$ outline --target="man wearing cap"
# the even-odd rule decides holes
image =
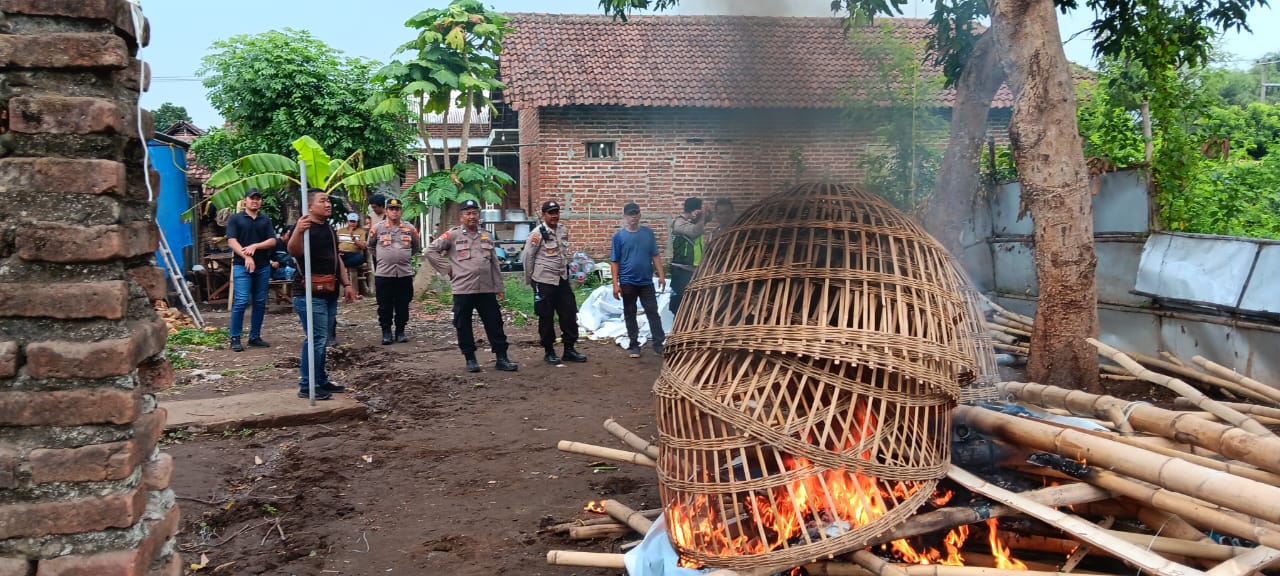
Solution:
[[[560,225],[560,205],[554,201],[547,201],[541,207],[542,223],[530,233],[523,250],[522,260],[524,267],[526,281],[533,287],[535,294],[535,313],[539,319],[539,336],[545,351],[545,362],[554,365],[560,364],[561,359],[576,362],[586,362],[586,356],[576,351],[575,346],[578,338],[577,307],[573,291],[568,279],[568,265],[570,250],[567,227]],[[564,349],[563,358],[555,353],[555,317],[558,313]]]
[[[475,357],[476,346],[472,326],[473,311],[478,311],[484,326],[486,335],[496,356],[496,369],[506,371],[515,371],[519,366],[509,360],[507,353],[508,343],[503,329],[499,298],[505,299],[505,290],[492,234],[479,228],[480,212],[478,202],[466,199],[459,207],[460,224],[443,233],[430,244],[426,257],[434,269],[450,278],[452,285],[454,323],[457,333],[459,347],[465,358],[467,372],[479,372],[481,369]]]
[[[674,314],[678,309],[685,289],[691,280],[701,260],[704,244],[705,221],[701,198],[689,197],[684,201],[682,214],[673,219],[671,227],[672,231],[672,293],[669,303],[669,308]]]
[[[662,268],[661,255],[654,232],[640,223],[641,215],[640,207],[635,202],[624,205],[624,225],[613,235],[610,261],[614,298],[622,299],[624,316],[629,342],[629,357],[639,359],[641,350],[638,340],[639,334],[636,303],[638,297],[645,311],[655,354],[662,355],[665,336],[659,313],[652,278],[656,271],[659,281],[659,289],[665,289],[666,282]]]
[[[395,342],[409,342],[405,329],[413,296],[413,278],[412,257],[420,251],[422,246],[421,238],[415,227],[402,221],[403,205],[400,199],[390,198],[385,201],[386,220],[375,225],[372,230],[373,247],[376,265],[375,276],[375,292],[378,305],[378,315],[382,333],[382,345],[389,345],[393,342],[392,327],[394,323]]]
[[[365,264],[366,260],[365,252],[367,245],[368,231],[360,226],[360,215],[353,212],[346,215],[347,225],[338,232],[339,244],[339,252],[349,276],[349,280],[355,285],[354,279],[359,275],[359,268]]]
[[[265,314],[270,282],[272,249],[276,243],[276,234],[270,218],[260,212],[262,201],[261,191],[256,188],[248,188],[243,211],[232,215],[227,222],[227,242],[233,253],[234,298],[232,304],[229,331],[231,349],[237,352],[245,350],[241,341],[245,310],[251,298],[253,302],[248,345],[255,347],[269,347],[268,343],[261,338],[261,329]]]

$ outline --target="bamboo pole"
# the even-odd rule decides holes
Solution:
[[[1238,511],[1247,511],[1250,516],[1271,522],[1280,521],[1280,488],[1201,467],[1181,459],[1168,457],[1066,428],[1058,428],[1042,422],[1019,418],[968,406],[957,406],[953,412],[955,419],[977,430],[1034,448],[1090,462],[1089,472],[1083,479],[1108,490],[1112,490],[1113,484],[1101,485],[1097,479],[1115,477],[1114,473],[1103,471],[1101,467],[1160,486],[1162,496],[1191,494],[1202,500]],[[1192,514],[1184,507],[1175,509],[1178,498],[1165,497],[1158,502],[1136,498],[1153,506],[1188,517]],[[1223,532],[1237,533],[1239,529],[1227,530],[1223,524]],[[1128,491],[1125,496],[1134,497],[1134,491]]]
[[[1219,403],[1209,398],[1196,388],[1179,379],[1156,373],[1144,367],[1122,352],[1093,338],[1087,338],[1086,341],[1097,348],[1101,354],[1118,363],[1136,376],[1165,387],[1195,402],[1200,408],[1208,411],[1219,417],[1248,431],[1261,436],[1273,436],[1269,430],[1249,417]]]
[[[636,511],[615,500],[604,500],[603,506],[607,514],[630,527],[641,535],[647,534],[652,526],[653,521],[643,516]]]
[[[1019,340],[1012,335],[993,329],[989,329],[985,332],[993,338],[1003,343],[1013,345]]]
[[[612,518],[607,516],[587,519],[581,519],[549,526],[538,531],[540,532],[561,533],[567,533],[570,528],[576,526],[585,526],[605,524],[616,524],[617,522]],[[648,509],[639,511],[638,514],[650,519],[656,518],[662,513],[662,509]]]
[[[1270,547],[1260,546],[1250,550],[1223,563],[1206,572],[1206,576],[1244,576],[1274,565],[1280,558],[1280,551]]]
[[[568,538],[574,540],[583,540],[612,537],[630,534],[634,531],[632,528],[626,525],[618,523],[611,523],[607,524],[602,524],[586,526],[576,526],[568,528]]]
[[[1280,419],[1280,408],[1271,407],[1239,402],[1223,402],[1224,405],[1231,407],[1242,413],[1276,419]],[[1175,401],[1175,407],[1180,409],[1192,407],[1191,403],[1185,399],[1177,398]]]
[[[1251,391],[1246,387],[1225,379],[1199,371],[1190,367],[1182,366],[1136,352],[1126,353],[1135,361],[1150,367],[1182,376],[1196,381],[1204,385],[1216,387],[1233,394],[1256,397],[1257,393]]]
[[[552,565],[625,569],[624,558],[623,554],[596,553],[575,551],[557,550],[552,550],[547,552],[547,564]]]
[[[1180,516],[1171,513],[1151,506],[1140,506],[1137,514],[1139,521],[1157,534],[1180,540],[1207,543],[1211,543],[1212,539]]]
[[[948,469],[947,476],[959,484],[975,492],[1019,510],[1042,521],[1069,532],[1074,536],[1094,546],[1107,551],[1133,565],[1162,576],[1196,576],[1204,573],[1193,568],[1172,562],[1150,551],[1110,535],[1095,525],[1077,517],[1063,513],[1055,509],[1029,500],[986,481],[960,468],[953,466]]]
[[[1175,538],[1111,530],[1111,534],[1118,538],[1124,539],[1143,547],[1159,553],[1174,554],[1194,558],[1217,561],[1221,561],[1231,558],[1250,549],[1248,548],[1223,545],[1208,541],[1194,541]]]
[[[1093,551],[1094,547],[1087,543],[1079,546],[1076,550],[1072,551],[1061,567],[1061,572],[1073,572],[1078,565]],[[1098,527],[1104,530],[1109,530],[1114,523],[1116,517],[1112,516],[1107,516],[1101,521],[1097,523]]]
[[[1210,373],[1241,385],[1255,392],[1265,400],[1273,404],[1280,404],[1280,390],[1252,378],[1240,374],[1222,365],[1213,362],[1199,355],[1192,356],[1192,362],[1201,367]]]
[[[1144,403],[1126,401],[1110,396],[1090,394],[1086,392],[1028,383],[1004,382],[998,385],[1002,394],[1011,394],[1021,400],[1043,406],[1063,407],[1077,414],[1092,416],[1104,414],[1106,405],[1119,405],[1128,416],[1128,420],[1136,429],[1199,446],[1232,459],[1241,461],[1276,474],[1280,474],[1280,439],[1273,436],[1259,436],[1234,427],[1212,422],[1190,415],[1158,408]]]
[[[611,418],[604,421],[604,428],[616,437],[620,439],[623,443],[656,461],[659,456],[659,452],[658,447],[647,440],[633,433]]]
[[[989,330],[996,330],[1004,333],[1029,339],[1032,336],[1030,332],[1022,330],[1000,323],[994,319],[992,320],[983,322],[983,327]]]
[[[980,294],[985,304],[992,308],[992,310],[1001,315],[1010,318],[1027,325],[1034,326],[1034,319],[1028,316],[1013,312],[1001,306],[985,295]]]
[[[656,461],[643,454],[620,450],[572,441],[563,440],[558,443],[557,448],[562,451],[622,462],[631,463],[649,467],[656,467]]]
[[[1016,345],[1005,344],[1001,342],[992,342],[992,347],[996,350],[1011,352],[1023,355],[1029,355],[1029,347]]]
[[[1179,366],[1185,367],[1186,365],[1183,361],[1174,354],[1166,350],[1162,350],[1158,352],[1160,356],[1170,362]]]

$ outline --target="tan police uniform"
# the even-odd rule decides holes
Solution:
[[[505,293],[493,235],[481,227],[475,232],[468,232],[464,226],[459,225],[448,230],[430,244],[427,255],[428,260],[434,269],[451,277],[453,294]]]

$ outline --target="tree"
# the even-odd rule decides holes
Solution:
[[[307,32],[288,29],[252,35],[241,35],[215,42],[197,74],[203,77],[212,106],[227,120],[227,126],[214,129],[192,145],[201,164],[220,167],[245,156],[258,153],[291,154],[293,141],[300,135],[311,135],[323,148],[338,157],[348,157],[360,150],[366,163],[401,165],[412,136],[411,128],[393,117],[373,114],[364,103],[375,94],[372,78],[376,62],[358,58],[348,58]]]
[[[1096,282],[1088,176],[1075,117],[1075,96],[1053,9],[1078,9],[1078,0],[954,0],[938,0],[932,19],[936,32],[930,44],[935,62],[941,65],[949,83],[961,82],[966,73],[986,75],[962,82],[958,93],[956,111],[989,110],[992,77],[986,71],[1002,67],[1016,100],[1010,129],[1024,196],[1036,226],[1037,250],[1036,261],[1040,292],[1028,370],[1031,379],[1049,384],[1098,390],[1098,359],[1084,339],[1097,333]],[[1202,62],[1210,51],[1213,29],[1244,28],[1248,9],[1264,0],[1084,0],[1097,16],[1091,27],[1097,56],[1117,56],[1128,50],[1144,65],[1154,67]],[[977,174],[981,139],[974,136],[985,132],[985,126],[954,114],[950,144],[940,171],[934,200],[942,205],[964,204],[977,188],[955,188],[956,183],[974,182],[962,174]],[[905,0],[833,0],[832,8],[846,11],[852,24],[867,23],[877,15],[901,15]],[[600,0],[605,11],[624,18],[631,9],[665,9],[679,0]],[[994,37],[993,47],[982,58],[971,61],[984,36]],[[948,234],[959,229],[958,225],[942,227],[942,242],[951,248],[959,242]],[[984,31],[975,20],[990,14],[992,26]]]
[[[184,107],[175,105],[169,102],[164,102],[152,112],[153,115],[154,125],[158,131],[166,129],[181,121],[192,122],[192,118]]]

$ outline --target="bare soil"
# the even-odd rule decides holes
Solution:
[[[650,388],[661,362],[652,352],[634,360],[613,343],[583,342],[579,347],[590,362],[557,367],[544,364],[534,327],[506,325],[518,373],[494,371],[492,353],[482,352],[483,373],[466,374],[447,315],[430,315],[418,308],[408,330],[412,343],[382,346],[372,298],[340,306],[339,346],[330,349],[330,376],[369,407],[368,419],[285,428],[205,434],[194,431],[171,431],[162,448],[176,459],[172,485],[183,511],[178,543],[190,575],[192,564],[205,564],[198,574],[604,575],[621,573],[615,570],[547,566],[545,553],[553,548],[615,553],[628,538],[577,542],[539,531],[548,524],[598,516],[581,510],[589,499],[614,498],[639,510],[659,506],[653,470],[624,463],[598,472],[590,458],[562,453],[554,446],[565,439],[623,448],[601,425],[610,416],[641,436],[656,434]],[[191,354],[200,366],[178,372],[179,383],[161,399],[191,399],[277,387],[295,388],[302,331],[292,310],[279,306],[267,316],[263,333],[273,347],[237,353],[224,349]],[[226,327],[226,312],[205,314],[210,325]]]

